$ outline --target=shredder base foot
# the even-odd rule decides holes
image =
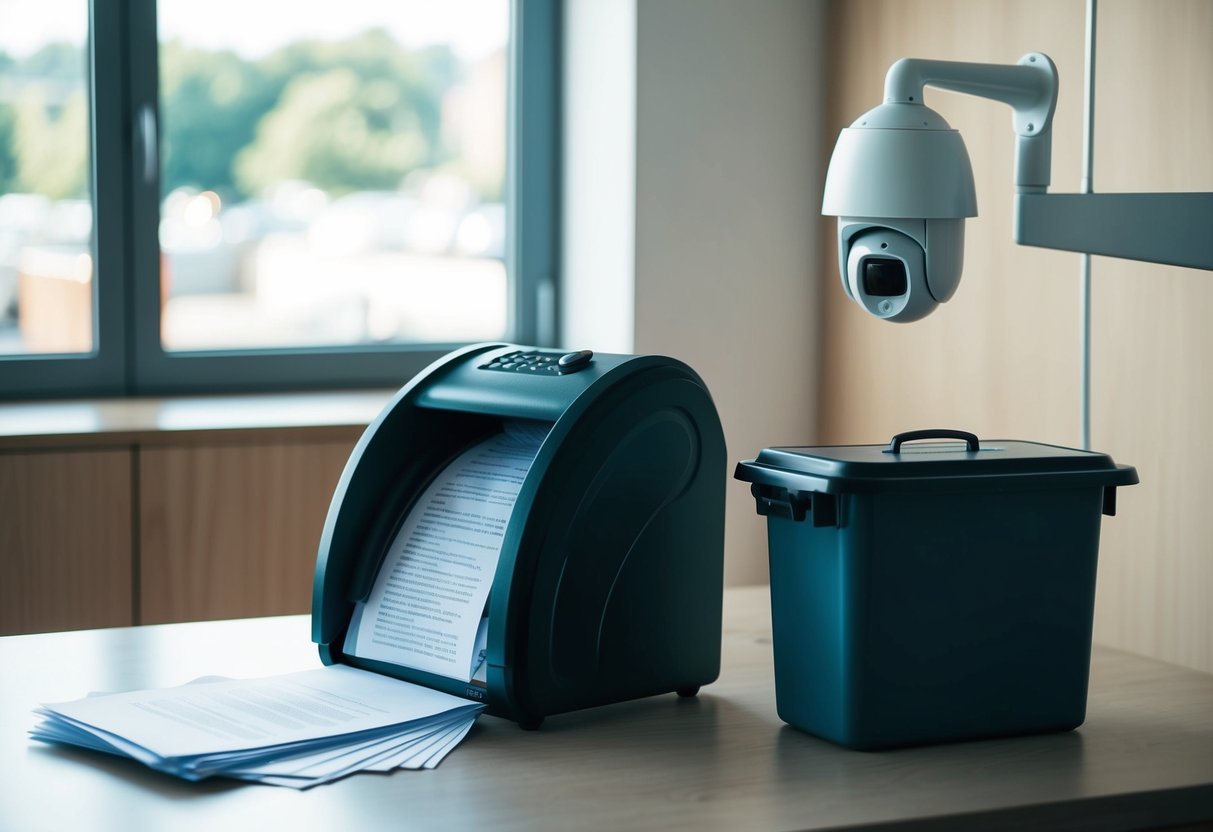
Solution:
[[[695,697],[698,693],[700,689],[700,686],[697,685],[693,686],[683,687],[676,689],[677,695],[682,698],[688,698]]]
[[[542,724],[545,719],[542,717],[531,719],[520,719],[517,723],[522,730],[529,731],[537,730]]]

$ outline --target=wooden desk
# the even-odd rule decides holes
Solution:
[[[669,696],[550,718],[538,732],[525,733],[509,722],[483,717],[466,741],[435,771],[362,774],[305,792],[219,780],[190,784],[105,755],[43,746],[23,736],[36,703],[76,698],[89,691],[168,686],[208,674],[256,676],[318,666],[306,616],[101,630],[0,638],[0,828],[7,830],[191,830],[496,829],[571,828],[812,829],[848,826],[948,829],[1145,828],[1213,819],[1213,676],[1105,649],[1094,653],[1087,725],[1072,733],[879,753],[847,752],[782,724],[775,713],[767,590],[753,587],[726,592],[722,676],[692,701]]]

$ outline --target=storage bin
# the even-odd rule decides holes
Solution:
[[[1116,487],[1138,483],[1137,472],[1103,454],[1023,441],[985,441],[961,431],[929,430],[900,434],[888,445],[769,448],[737,466],[735,478],[750,482],[759,515],[767,516],[777,708],[784,722],[849,748],[873,749],[994,736],[1070,730],[1085,718],[1100,515],[1114,515]],[[907,443],[940,438],[963,442]]]

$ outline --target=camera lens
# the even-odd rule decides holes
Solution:
[[[904,263],[899,259],[887,257],[868,257],[863,262],[863,292],[869,296],[888,297],[904,295],[907,291],[907,278]]]

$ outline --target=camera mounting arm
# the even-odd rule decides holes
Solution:
[[[886,74],[884,103],[922,103],[925,85],[1005,102],[1013,108],[1013,126],[1017,135],[1016,186],[1019,193],[1043,193],[1051,182],[1051,127],[1058,94],[1058,75],[1053,60],[1041,53],[1028,53],[1015,64],[987,64],[917,59],[901,59],[892,65]]]
[[[1213,193],[1047,194],[1051,176],[1051,127],[1057,99],[1058,75],[1053,61],[1042,53],[1027,53],[1015,66],[903,58],[890,67],[885,80],[885,103],[921,104],[925,85],[1002,101],[1014,108],[1013,124],[1017,137],[1015,213],[1014,239],[1018,244],[1213,270]]]

